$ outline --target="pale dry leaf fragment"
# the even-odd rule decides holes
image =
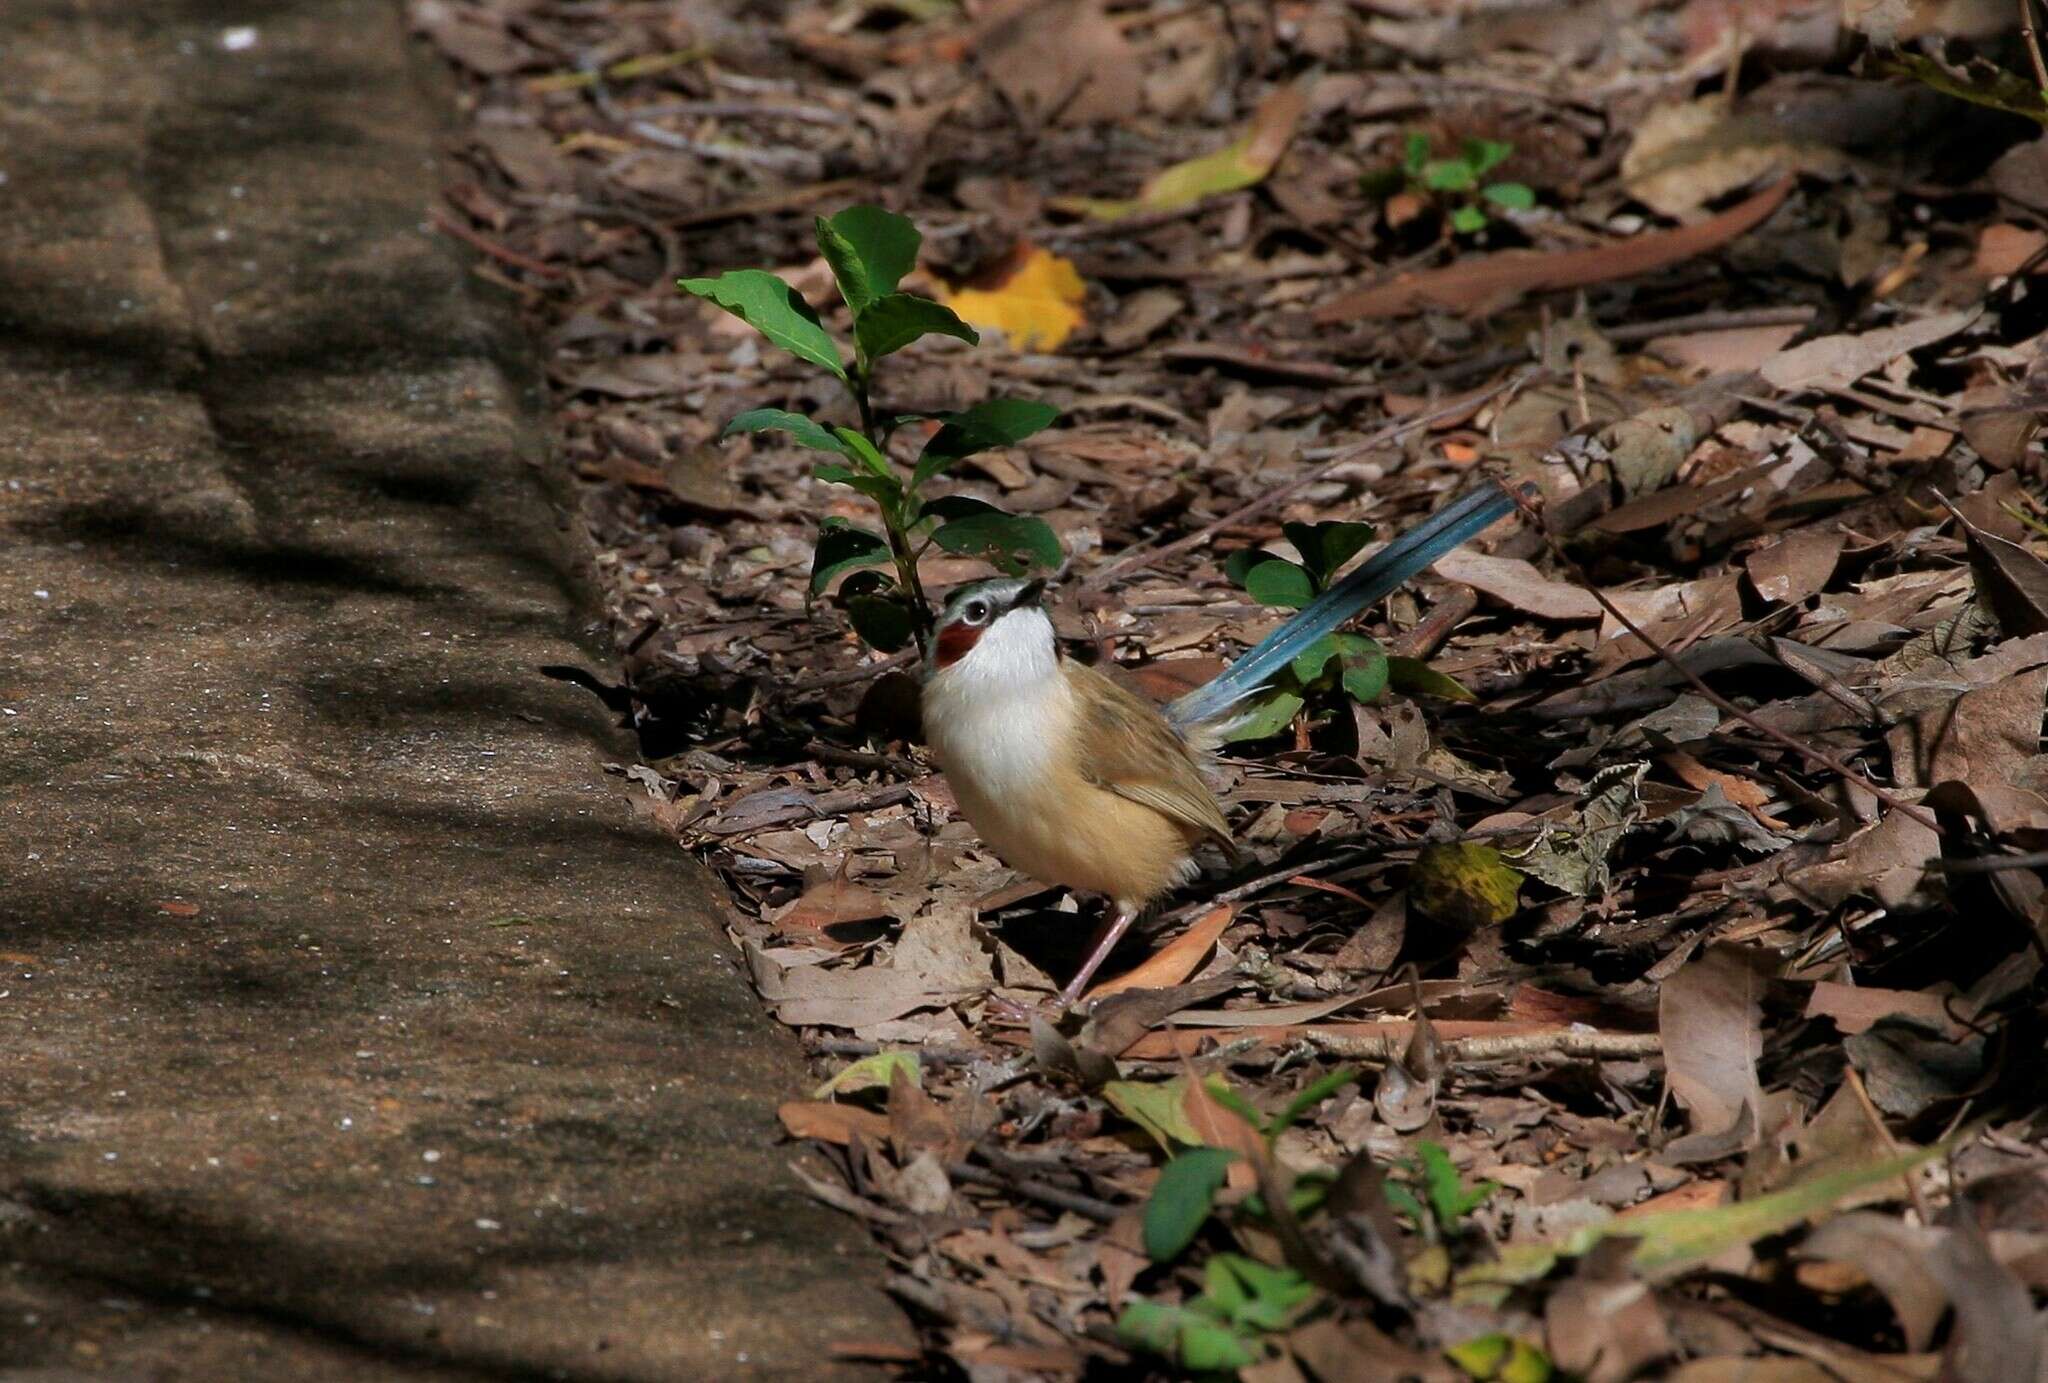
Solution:
[[[1645,343],[1646,350],[1697,374],[1747,373],[1756,369],[1767,359],[1785,347],[1803,329],[1798,323],[1775,326],[1757,326],[1656,337]]]
[[[1863,1273],[1887,1299],[1898,1319],[1907,1349],[1916,1354],[1926,1349],[1949,1305],[1947,1291],[1926,1262],[1946,1232],[1936,1227],[1909,1225],[1896,1217],[1872,1211],[1855,1211],[1835,1217],[1818,1228],[1797,1250],[1802,1258],[1848,1264]]]
[[[1826,175],[1837,173],[1846,165],[1842,154],[1814,141],[1800,138],[1797,130],[1769,114],[1729,114],[1726,99],[1717,93],[1700,99],[1655,107],[1640,121],[1619,169],[1629,194],[1663,215],[1683,221],[1696,215],[1708,203],[1783,168]]]
[[[1923,1021],[1946,1031],[1957,1028],[1942,995],[1928,991],[1907,991],[1866,987],[1828,981],[1814,983],[1803,1016],[1829,1018],[1843,1035],[1863,1033],[1884,1018],[1901,1016]]]
[[[1759,371],[1772,386],[1784,390],[1848,388],[1864,376],[1909,353],[1952,337],[1968,327],[1980,314],[1975,310],[1957,310],[1870,332],[1822,337],[1782,351],[1764,362]]]
[[[1596,597],[1581,588],[1545,577],[1528,560],[1487,555],[1460,548],[1436,561],[1431,571],[1443,579],[1468,585],[1512,608],[1550,620],[1574,622],[1599,619],[1603,612]]]
[[[2048,1332],[2026,1285],[1993,1256],[1981,1227],[1966,1215],[1923,1260],[1926,1270],[1941,1282],[1955,1308],[1955,1329],[1946,1351],[1943,1375],[1957,1383],[2041,1383],[2048,1370]]]
[[[1822,909],[1830,909],[1853,896],[1867,896],[1894,910],[1915,911],[1931,905],[1938,896],[1929,874],[1930,863],[1940,858],[1940,838],[1933,829],[1905,813],[1892,811],[1839,846],[1831,859],[1787,874],[1786,881],[1794,892]]]
[[[1525,849],[1507,855],[1517,868],[1560,890],[1581,898],[1604,894],[1612,882],[1608,860],[1624,835],[1641,824],[1644,814],[1640,788],[1650,766],[1645,761],[1604,768],[1586,787],[1581,807],[1563,821],[1545,821],[1536,840]]]
[[[1847,538],[1840,530],[1809,527],[1786,533],[1773,543],[1749,553],[1744,565],[1758,594],[1767,601],[1795,604],[1825,589],[1835,570]]]
[[[919,1009],[965,1001],[983,992],[980,985],[967,985],[935,991],[918,976],[873,966],[855,970],[830,970],[817,965],[782,967],[759,947],[748,941],[743,948],[755,985],[780,1021],[793,1026],[826,1026],[860,1028],[890,1020]]]
[[[1757,1063],[1762,1051],[1761,1006],[1766,959],[1735,945],[1715,944],[1677,971],[1659,991],[1659,1026],[1671,1094],[1688,1113],[1695,1133],[1714,1133],[1734,1126],[1745,1117],[1756,1119],[1763,1106]]]
[[[930,992],[976,991],[991,988],[995,983],[993,945],[976,933],[973,908],[963,903],[939,901],[909,920],[896,945],[890,968],[896,974],[911,977]]]
[[[1144,65],[1121,27],[1106,17],[1102,0],[1007,0],[988,8],[972,44],[976,64],[1021,117],[1035,124],[1049,122],[1072,127],[1128,117],[1140,98],[1139,73]]]

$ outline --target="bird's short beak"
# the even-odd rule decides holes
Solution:
[[[1047,583],[1043,578],[1033,580],[1020,587],[1013,599],[1011,608],[1033,607],[1039,604],[1044,594]]]

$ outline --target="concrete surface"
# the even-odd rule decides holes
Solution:
[[[601,764],[632,752],[593,697],[535,672],[550,662],[598,666],[577,533],[546,476],[517,330],[422,222],[436,188],[437,92],[385,0],[12,0],[0,9],[0,756],[0,1367],[24,1377],[701,1379],[829,1376],[833,1340],[905,1338],[862,1234],[799,1196],[775,1139],[773,1104],[805,1084],[793,1043],[763,1017],[726,957],[715,887],[672,843],[637,825]]]

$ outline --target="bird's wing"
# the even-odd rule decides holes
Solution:
[[[1105,789],[1149,807],[1199,833],[1213,839],[1235,853],[1229,827],[1185,743],[1155,708],[1116,681],[1085,665],[1069,662],[1065,669],[1078,696],[1077,736],[1078,760],[1084,778]]]

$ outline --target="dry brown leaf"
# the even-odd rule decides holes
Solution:
[[[1757,593],[1766,600],[1793,605],[1825,589],[1834,572],[1847,538],[1839,529],[1807,527],[1782,535],[1776,542],[1751,552],[1744,562]]]
[[[1762,1092],[1756,1066],[1762,1051],[1760,958],[1734,945],[1714,945],[1666,980],[1659,991],[1659,1031],[1663,1041],[1668,1084],[1675,1099],[1687,1110],[1694,1133],[1714,1135],[1761,1114]]]
[[[1725,799],[1751,812],[1760,824],[1771,830],[1788,830],[1787,823],[1761,810],[1773,799],[1774,793],[1754,780],[1712,769],[1684,750],[1674,750],[1662,756],[1663,761],[1689,786],[1703,792],[1711,786],[1719,786]]]
[[[1596,597],[1582,588],[1545,577],[1528,560],[1487,555],[1459,548],[1437,560],[1431,571],[1446,580],[1465,584],[1515,609],[1547,619],[1572,622],[1600,619],[1603,611]]]
[[[1782,390],[1847,388],[1864,376],[1913,351],[1945,340],[1969,326],[1981,314],[1975,309],[1941,313],[1898,326],[1857,334],[1843,334],[1819,338],[1777,353],[1758,368],[1766,381]]]
[[[1235,916],[1235,906],[1224,903],[1193,922],[1185,932],[1129,972],[1097,985],[1083,998],[1086,1003],[1114,994],[1141,988],[1168,988],[1182,983],[1200,967],[1217,941]]]
[[[1943,1030],[1956,1029],[1956,1024],[1942,995],[1929,992],[1871,988],[1823,980],[1814,984],[1803,1015],[1810,1018],[1827,1017],[1845,1036],[1864,1032],[1886,1017],[1901,1016],[1930,1021]]]
[[[777,1110],[778,1118],[789,1135],[796,1138],[813,1139],[847,1147],[854,1135],[877,1147],[889,1139],[890,1121],[886,1114],[859,1106],[835,1102],[798,1100],[785,1102]]]
[[[1443,269],[1398,276],[1388,282],[1341,297],[1315,310],[1314,321],[1326,325],[1359,319],[1405,315],[1431,308],[1465,312],[1493,309],[1526,295],[1635,277],[1702,255],[1759,226],[1783,202],[1793,183],[1786,178],[1727,211],[1695,225],[1662,232],[1648,232],[1604,246],[1557,252],[1510,251],[1490,256],[1463,259]]]

